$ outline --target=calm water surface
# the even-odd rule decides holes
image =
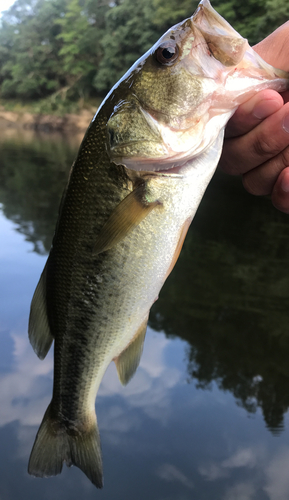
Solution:
[[[119,383],[114,365],[110,364],[95,402],[102,442],[105,484],[103,491],[97,491],[79,469],[64,467],[61,476],[48,479],[32,479],[26,472],[29,455],[40,422],[51,397],[52,383],[52,354],[40,362],[28,342],[27,327],[30,301],[50,247],[60,196],[79,141],[76,137],[21,135],[9,131],[0,138],[0,310],[1,347],[0,352],[0,499],[88,499],[121,500],[125,499],[176,500],[285,500],[289,498],[289,338],[288,323],[289,275],[288,268],[289,246],[289,218],[275,210],[267,199],[256,198],[245,193],[238,179],[218,174],[211,183],[188,235],[179,261],[152,309],[143,356],[137,374],[125,389]]]

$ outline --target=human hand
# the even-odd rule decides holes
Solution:
[[[263,90],[239,107],[227,126],[222,156],[219,164],[223,171],[233,175],[241,174],[245,189],[255,195],[270,195],[274,206],[285,213],[289,213],[289,90],[281,95],[271,90]],[[253,48],[268,62],[275,66],[288,71],[289,67],[288,49],[289,45],[289,21]]]

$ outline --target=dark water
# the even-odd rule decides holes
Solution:
[[[49,249],[61,194],[79,139],[47,136],[12,136],[8,137],[1,133],[0,148],[0,309],[0,330],[1,338],[0,361],[0,499],[93,499],[120,500],[125,499],[176,500],[285,500],[289,498],[289,330],[288,300],[289,296],[289,218],[275,210],[268,199],[253,197],[245,193],[238,179],[219,174],[213,179],[187,237],[181,256],[152,310],[143,356],[137,374],[125,389],[118,382],[115,367],[111,364],[104,378],[96,402],[96,408],[102,441],[105,481],[104,489],[98,492],[79,469],[65,467],[59,477],[47,479],[32,479],[26,472],[29,455],[38,426],[51,396],[52,382],[52,353],[43,361],[38,360],[27,340],[27,325],[30,301]]]

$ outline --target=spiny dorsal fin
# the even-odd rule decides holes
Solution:
[[[125,349],[118,357],[114,359],[116,366],[120,382],[124,385],[128,383],[134,374],[139,364],[140,360],[142,354],[144,341],[147,327],[147,322],[148,318],[147,317],[138,330],[133,339],[130,343]]]
[[[33,296],[31,305],[28,330],[30,342],[34,350],[40,359],[44,359],[48,352],[53,341],[53,337],[50,330],[47,314],[46,297],[46,280],[47,264],[45,266]]]
[[[118,204],[99,233],[93,251],[98,254],[111,248],[117,244],[133,229],[157,206],[161,204],[158,200],[150,202],[145,199],[145,185],[140,185],[135,189]]]

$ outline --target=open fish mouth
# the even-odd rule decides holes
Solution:
[[[123,77],[122,82],[129,82],[129,89],[125,98],[120,99],[108,120],[107,127],[109,138],[109,156],[112,161],[133,170],[167,173],[185,173],[189,162],[203,153],[212,145],[240,103],[248,99],[261,89],[270,88],[281,91],[286,89],[288,84],[288,74],[269,65],[258,56],[243,37],[234,30],[211,6],[209,0],[202,0],[193,16],[170,29],[133,67],[133,71]]]

